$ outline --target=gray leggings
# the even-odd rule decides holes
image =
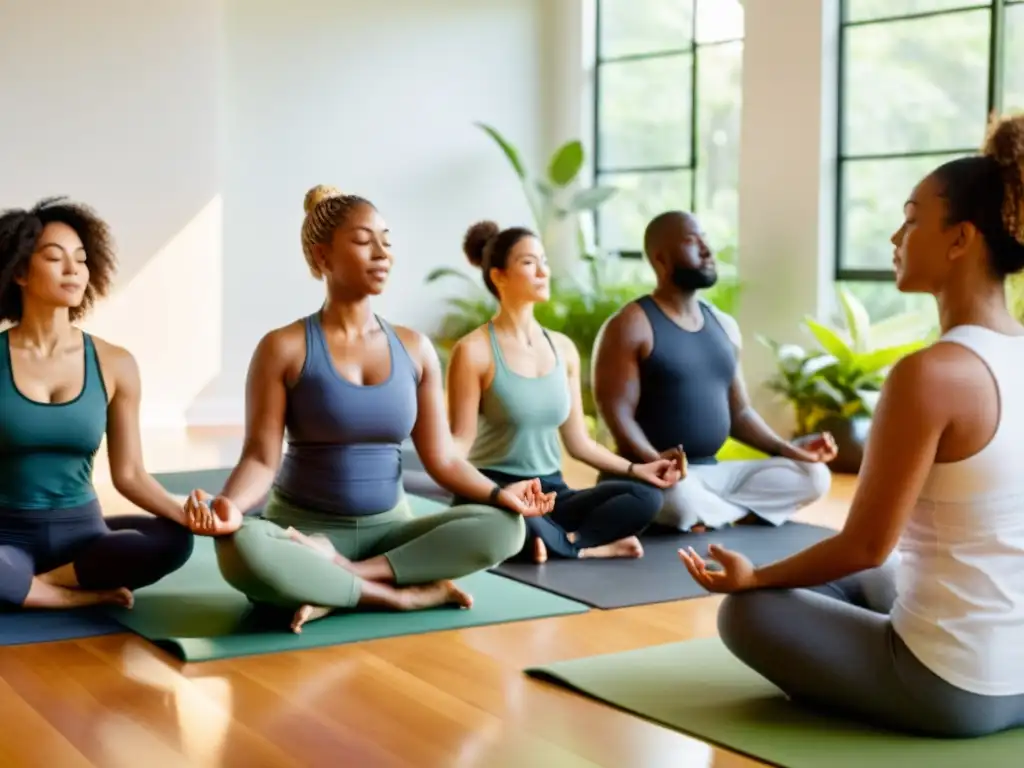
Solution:
[[[895,632],[888,617],[895,598],[892,562],[881,568],[870,570],[812,589],[750,591],[731,595],[724,600],[718,616],[718,629],[723,642],[737,658],[778,687],[795,702],[865,721],[886,728],[935,737],[974,737],[1024,725],[1024,695],[990,696],[971,693],[944,681],[919,662]]]

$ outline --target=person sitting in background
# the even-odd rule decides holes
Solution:
[[[225,524],[238,530],[217,539],[218,563],[227,582],[274,615],[281,608],[290,614],[292,631],[337,609],[417,610],[445,604],[469,608],[473,599],[450,580],[495,566],[521,549],[525,535],[522,515],[543,514],[549,508],[534,478],[501,489],[457,455],[445,420],[441,373],[437,353],[425,335],[390,324],[374,313],[369,300],[383,292],[392,264],[389,230],[375,206],[363,198],[321,186],[308,191],[300,240],[312,276],[326,283],[327,300],[315,313],[264,335],[253,356],[248,376],[246,434],[241,459],[216,499],[198,488],[185,503],[189,514],[212,531]],[[474,503],[416,518],[401,485],[401,445],[410,436],[427,473],[440,485]],[[240,518],[273,487],[261,517]],[[282,441],[286,433],[288,444],[282,460]]]
[[[836,456],[835,442],[827,433],[793,444],[771,430],[749,402],[739,363],[742,340],[736,320],[699,298],[698,292],[716,284],[717,266],[696,217],[674,210],[655,217],[646,228],[643,247],[658,279],[654,292],[626,305],[603,325],[595,345],[593,373],[594,394],[599,413],[615,440],[619,454],[634,463],[673,457],[685,467],[685,479],[665,491],[656,522],[683,530],[701,530],[754,521],[777,525],[789,520],[798,509],[822,497],[829,490],[831,475],[826,464]],[[760,460],[718,462],[716,456],[729,436],[770,456]]]
[[[109,226],[90,208],[59,197],[43,200],[29,210],[9,209],[0,214],[0,320],[14,325],[0,334],[0,561],[0,611],[21,608],[52,609],[101,604],[133,606],[132,590],[151,584],[181,567],[192,554],[193,539],[179,501],[166,492],[144,469],[139,429],[140,379],[136,361],[128,351],[85,332],[75,325],[108,290],[117,264]],[[105,435],[113,484],[120,494],[150,515],[124,515],[104,519],[93,482],[93,462]]]
[[[890,728],[936,737],[973,737],[1024,725],[1024,475],[1020,469],[1020,447],[1024,441],[1024,328],[1007,308],[1005,279],[1024,269],[1024,115],[993,122],[982,154],[943,163],[919,182],[904,205],[904,220],[892,237],[897,288],[902,292],[930,293],[937,299],[942,336],[936,343],[899,361],[888,375],[875,413],[859,481],[846,523],[838,534],[781,561],[755,568],[742,554],[712,546],[709,551],[722,570],[710,573],[702,557],[692,550],[679,553],[693,577],[711,592],[732,593],[720,606],[718,625],[723,642],[737,657],[799,703]]]
[[[555,495],[551,514],[526,520],[533,537],[527,546],[536,562],[545,562],[548,553],[564,558],[640,557],[644,553],[637,535],[650,524],[661,505],[661,490],[673,486],[680,474],[672,459],[658,458],[636,462],[620,458],[590,437],[582,406],[579,351],[568,337],[542,328],[534,318],[534,305],[549,298],[550,276],[542,244],[533,232],[520,226],[502,230],[494,222],[486,221],[471,226],[464,239],[464,251],[471,263],[482,270],[485,285],[500,303],[494,319],[460,339],[453,348],[447,376],[448,415],[459,452],[491,479],[503,486],[521,482],[524,478],[539,477],[543,492]],[[637,478],[638,483],[609,481],[595,488],[572,490],[561,477],[562,457],[559,435],[572,457],[596,469],[625,478]]]

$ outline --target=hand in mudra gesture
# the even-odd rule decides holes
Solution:
[[[728,550],[716,544],[711,544],[708,548],[708,555],[722,567],[709,570],[708,563],[691,547],[678,550],[678,555],[696,582],[710,592],[721,593],[731,593],[756,588],[755,568],[749,559],[740,553]]]
[[[525,517],[543,516],[551,512],[554,507],[556,494],[553,492],[545,494],[538,478],[528,479],[505,486],[498,495],[498,502],[504,507]]]
[[[682,445],[678,445],[661,452],[660,458],[671,460],[679,474],[679,480],[685,479],[687,475],[688,464],[686,455]]]
[[[678,460],[674,458],[660,458],[655,461],[632,465],[630,475],[649,484],[662,489],[668,488],[676,484],[683,477]]]
[[[231,500],[222,496],[215,497],[200,489],[194,489],[183,505],[187,526],[194,534],[214,536],[230,534],[237,530],[242,524],[243,517],[241,512]]]

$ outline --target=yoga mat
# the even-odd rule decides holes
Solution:
[[[76,639],[113,634],[125,631],[124,627],[104,613],[101,608],[62,610],[21,610],[0,613],[0,646],[10,646]]]
[[[686,642],[561,662],[527,669],[526,674],[567,688],[691,736],[783,768],[852,768],[897,766],[939,768],[974,766],[989,768],[1019,768],[1024,760],[1024,729],[970,740],[933,739],[907,736],[832,717],[794,705],[771,684],[735,659],[717,638]]]
[[[710,533],[656,533],[641,537],[645,555],[639,559],[593,559],[573,560],[551,557],[542,565],[523,562],[506,562],[493,569],[495,573],[598,608],[609,609],[707,596],[707,592],[693,580],[678,557],[677,549],[690,545],[703,556],[712,542],[745,554],[757,565],[783,558],[832,535],[835,531],[812,525],[790,522],[778,527],[749,525],[737,526]]]
[[[108,610],[118,622],[185,661],[201,661],[319,647],[389,637],[586,612],[588,607],[484,572],[456,581],[474,597],[474,606],[467,610],[448,607],[412,612],[378,612],[335,614],[306,624],[299,636],[290,632],[283,616],[271,626],[252,612],[250,602],[221,578],[211,538],[197,538],[193,555],[184,567],[154,585],[135,592],[135,606],[130,610],[112,608]],[[421,499],[416,506],[425,506]]]

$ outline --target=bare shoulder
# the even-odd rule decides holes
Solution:
[[[561,332],[547,331],[556,349],[564,359],[577,362],[580,360],[580,352],[573,340]]]
[[[139,368],[135,357],[127,348],[113,343],[99,337],[91,336],[99,361],[104,380],[108,385],[112,384],[116,387],[137,386],[140,377]]]
[[[886,387],[902,399],[928,401],[929,405],[955,401],[959,397],[969,397],[979,392],[987,392],[995,385],[984,361],[969,348],[953,341],[939,341],[904,357],[894,365],[886,379]]]
[[[306,350],[305,321],[300,319],[281,327],[270,330],[259,340],[253,353],[250,365],[250,381],[274,381],[281,380],[290,385],[298,378],[305,362]]]
[[[738,349],[743,348],[742,334],[739,324],[734,317],[711,302],[701,299],[701,303],[705,305],[720,324],[732,343]]]
[[[300,319],[281,327],[273,329],[264,334],[256,348],[261,352],[272,355],[289,357],[293,355],[305,353],[305,321]]]
[[[594,349],[600,348],[606,351],[613,351],[608,348],[613,347],[617,351],[624,351],[647,347],[652,343],[653,335],[649,319],[641,306],[635,301],[631,301],[608,318],[600,329]]]
[[[479,326],[458,340],[452,349],[451,356],[452,360],[458,360],[460,364],[468,364],[476,369],[483,369],[490,365],[491,355],[490,340],[486,326]]]
[[[422,380],[424,372],[435,371],[440,369],[439,357],[433,343],[427,335],[415,329],[400,325],[390,325],[392,329],[413,362],[418,380]]]

